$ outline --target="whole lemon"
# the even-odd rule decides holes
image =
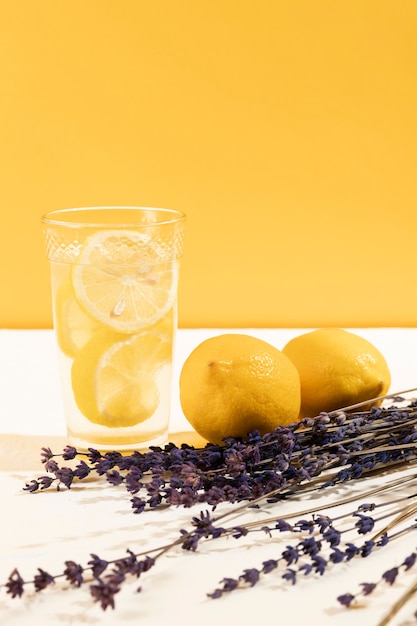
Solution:
[[[388,392],[391,381],[390,371],[384,357],[374,345],[364,338],[354,333],[338,328],[322,328],[295,337],[284,346],[283,353],[290,358],[298,370],[301,384],[301,417],[314,417],[323,411],[327,412],[384,395]]]
[[[220,444],[227,437],[239,437],[244,438],[252,431],[259,430],[262,435],[271,431],[279,425],[286,425],[298,419],[300,407],[300,382],[297,370],[288,357],[272,345],[255,337],[243,334],[222,334],[205,340],[193,350],[184,363],[180,375],[180,401],[185,416],[197,433],[210,442]]]

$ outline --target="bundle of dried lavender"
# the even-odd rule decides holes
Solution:
[[[296,544],[256,568],[248,568],[238,579],[224,578],[220,587],[208,595],[215,599],[242,586],[253,586],[265,575],[284,566],[283,579],[294,584],[300,574],[323,574],[331,567],[357,556],[364,557],[417,526],[407,520],[417,512],[417,507],[394,495],[399,485],[404,486],[404,481],[393,481],[361,496],[377,498],[370,504],[353,498],[336,501],[331,507],[347,506],[351,499],[352,508],[347,514],[330,516],[312,507],[303,512],[303,517],[294,523],[275,515],[275,506],[283,498],[306,497],[312,492],[395,468],[412,467],[417,461],[417,401],[405,404],[402,396],[414,389],[386,396],[394,402],[390,406],[361,410],[363,403],[277,429],[263,436],[254,431],[245,441],[229,438],[220,446],[209,444],[203,448],[169,445],[125,456],[116,452],[101,453],[92,449],[85,453],[67,445],[62,454],[55,454],[48,448],[42,448],[42,459],[47,473],[27,484],[24,490],[31,492],[53,488],[59,490],[92,475],[106,479],[110,485],[123,485],[128,493],[134,514],[164,504],[188,507],[204,504],[214,508],[222,502],[235,503],[230,512],[214,518],[207,510],[192,518],[190,530],[180,530],[178,538],[151,553],[133,554],[109,562],[93,554],[85,566],[67,560],[63,573],[52,575],[40,568],[32,581],[24,581],[16,568],[3,586],[12,597],[20,597],[29,584],[39,592],[61,577],[76,587],[89,583],[92,596],[104,609],[115,606],[115,595],[128,577],[141,577],[168,551],[179,545],[185,550],[196,550],[200,541],[228,535],[238,538],[256,532],[269,536],[277,532],[289,532]],[[274,508],[274,515],[260,520],[225,526],[228,518],[235,518],[263,502]],[[377,501],[378,497],[389,490],[393,493],[389,510],[375,516],[386,504]],[[343,594],[338,600],[347,607],[357,596]],[[360,542],[343,540],[349,533],[357,535]],[[362,595],[369,595],[372,586],[363,585]],[[337,528],[341,519],[349,524],[342,529]],[[57,460],[60,456],[68,465],[59,465]],[[412,556],[403,561],[411,568]],[[370,533],[372,537],[363,542],[362,536]],[[389,573],[382,577],[388,581]]]

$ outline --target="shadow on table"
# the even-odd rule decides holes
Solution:
[[[63,436],[31,435],[7,434],[0,434],[0,471],[14,471],[41,470],[43,466],[40,459],[42,447],[49,447],[55,453],[59,454],[67,444],[67,439]],[[171,433],[168,440],[178,446],[184,443],[198,447],[203,447],[207,442],[194,432]]]

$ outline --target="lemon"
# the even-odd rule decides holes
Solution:
[[[272,431],[275,427],[293,422],[298,418],[300,406],[300,384],[298,372],[289,359],[280,351],[268,343],[252,336],[241,334],[223,334],[205,340],[194,349],[184,363],[180,375],[180,401],[185,416],[197,433],[210,442],[220,444],[224,438],[229,436],[245,438],[251,431],[258,430],[263,434]]]
[[[75,295],[80,305],[91,317],[119,332],[131,334],[152,325],[165,316],[172,307],[176,298],[178,275],[178,265],[172,262],[163,262],[163,251],[148,235],[127,230],[106,230],[91,235],[86,241],[72,270],[72,279]]]
[[[85,313],[83,309],[79,306],[74,294],[71,281],[68,278],[59,288],[56,296],[55,305],[55,320],[54,324],[57,342],[63,353],[73,359],[76,354],[102,325]]]
[[[97,333],[80,351],[74,360],[71,371],[72,386],[76,403],[82,414],[92,422],[112,428],[133,426],[146,420],[154,414],[159,404],[159,394],[156,378],[159,369],[171,359],[171,338],[154,330],[142,332],[128,337],[105,328]]]
[[[354,333],[336,328],[322,328],[295,337],[284,346],[283,353],[289,357],[299,371],[301,386],[301,416],[313,417],[324,411],[330,411],[384,395],[388,392],[391,380],[390,372],[384,357],[372,343]]]

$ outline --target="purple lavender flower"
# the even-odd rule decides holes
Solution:
[[[389,541],[389,535],[388,537],[387,533],[383,533],[380,538],[376,543],[376,545],[381,547],[386,546]]]
[[[147,555],[145,558],[138,562],[137,575],[139,575],[139,572],[144,573],[150,570],[155,564],[155,559]]]
[[[345,554],[346,558],[348,561],[355,557],[356,555],[360,553],[360,549],[353,544],[353,543],[350,542],[346,544]]]
[[[97,463],[102,457],[102,454],[97,450],[93,448],[88,448],[88,460],[93,464]]]
[[[247,535],[249,531],[248,530],[248,529],[243,526],[235,526],[233,529],[233,537],[237,539]]]
[[[90,554],[91,558],[88,562],[88,564],[91,568],[93,575],[95,578],[99,578],[104,571],[105,571],[108,566],[108,561],[104,560],[100,558],[95,554]]]
[[[231,448],[225,451],[224,459],[227,473],[232,477],[236,477],[245,472],[246,470],[246,466],[242,452]]]
[[[182,549],[189,551],[196,551],[197,549],[200,537],[196,534],[191,534],[186,531],[187,530],[181,529],[180,532],[184,537],[184,539],[182,543],[181,544]]]
[[[226,577],[220,581],[223,587],[215,589],[213,593],[208,593],[207,596],[213,599],[217,599],[221,597],[225,593],[231,592],[238,588],[240,582],[234,578]]]
[[[290,565],[298,562],[299,556],[299,552],[297,548],[293,546],[289,545],[287,545],[285,550],[282,553],[282,557],[286,562],[289,566]]]
[[[220,598],[223,594],[223,590],[219,588],[218,588],[211,592],[212,593],[207,593],[207,596],[211,598],[212,599],[216,599]]]
[[[15,568],[10,575],[7,582],[5,586],[7,591],[11,596],[13,598],[22,596],[24,592],[24,582],[17,569]]]
[[[225,577],[221,582],[223,583],[223,590],[226,591],[230,591],[236,589],[238,586],[238,580],[229,577]]]
[[[74,477],[76,477],[80,479],[84,479],[86,477],[90,474],[92,470],[85,462],[85,461],[81,460],[77,465],[74,471]]]
[[[359,518],[355,525],[359,534],[366,534],[372,531],[374,527],[375,523],[374,519],[371,517],[358,512],[356,512],[352,515]]]
[[[405,570],[408,570],[412,568],[415,564],[417,556],[417,553],[413,552],[413,553],[406,557],[404,560],[403,564],[405,568]]]
[[[320,552],[321,548],[321,542],[316,540],[314,537],[307,537],[298,544],[298,548],[303,554],[307,554],[311,556],[316,556]]]
[[[355,598],[356,597],[351,594],[347,593],[345,594],[339,595],[337,599],[343,606],[348,607],[350,606]]]
[[[298,520],[294,526],[294,530],[298,530],[300,532],[307,531],[311,533],[314,531],[314,521],[310,520]]]
[[[343,552],[338,548],[334,548],[330,553],[329,558],[330,561],[334,563],[339,563],[343,561],[345,557],[345,553]]]
[[[121,454],[117,452],[108,452],[102,457],[96,461],[95,465],[95,469],[98,475],[103,475],[115,467],[118,463],[121,457]]]
[[[331,518],[326,515],[318,514],[320,515],[314,516],[313,515],[314,521],[315,523],[321,533],[323,533],[330,526],[332,522]]]
[[[287,521],[282,519],[278,519],[275,524],[275,528],[281,532],[289,531],[293,530],[293,528]]]
[[[25,487],[23,487],[23,490],[28,492],[33,493],[39,489],[39,482],[36,480],[32,479],[30,482],[25,484]]]
[[[45,464],[45,470],[49,473],[55,473],[60,470],[59,469],[58,463],[53,459],[52,459],[45,461],[44,466]]]
[[[262,567],[262,572],[265,574],[269,573],[276,569],[278,566],[278,561],[274,559],[270,559],[268,560],[263,562]]]
[[[46,476],[41,476],[39,479],[39,483],[41,490],[48,489],[55,480],[55,478],[54,477]]]
[[[371,540],[367,540],[369,541],[365,541],[361,548],[360,553],[362,557],[366,557],[369,556],[372,552],[375,546],[375,542]]]
[[[116,470],[112,470],[106,474],[107,481],[113,486],[117,486],[123,483],[124,479],[120,472]]]
[[[141,481],[144,475],[143,470],[138,467],[134,465],[133,467],[129,468],[129,472],[127,474],[125,478],[125,482],[126,488],[129,493],[136,494],[142,489],[143,485]]]
[[[315,554],[312,558],[312,562],[314,571],[322,576],[325,572],[327,564],[327,560],[321,556],[317,554]]]
[[[83,575],[82,577],[83,570],[82,565],[78,564],[71,560],[67,560],[69,561],[65,561],[65,567],[64,574],[71,584],[76,587],[80,587],[83,582]]]
[[[131,500],[133,512],[138,514],[143,512],[146,506],[146,502],[140,497],[136,496],[134,496]]]
[[[68,445],[64,448],[62,455],[63,460],[72,460],[76,458],[77,454],[78,453],[76,448],[72,446]]]
[[[247,583],[252,587],[257,584],[259,580],[260,572],[255,568],[248,568],[250,569],[245,569],[243,573],[240,575],[239,579]]]
[[[50,447],[42,447],[41,450],[41,463],[43,464],[47,462],[52,459],[54,455]]]
[[[38,567],[38,574],[34,578],[34,586],[36,591],[38,592],[44,589],[48,586],[54,583],[55,581],[54,577],[44,570]]]
[[[365,595],[366,596],[371,594],[377,586],[376,583],[361,583],[362,591],[363,595]]]
[[[294,585],[296,584],[296,571],[291,568],[287,568],[284,573],[283,572],[282,578],[287,581]]]
[[[193,517],[191,523],[195,528],[196,530],[195,532],[201,537],[210,537],[217,538],[226,531],[222,528],[214,527],[209,511],[200,512],[200,517]]]
[[[330,545],[330,547],[334,548],[339,545],[340,545],[341,539],[341,535],[340,531],[339,531],[332,526],[330,525],[322,534],[323,539]]]
[[[375,508],[375,503],[363,503],[358,507],[358,511],[365,511],[363,512],[369,511],[373,511]]]
[[[105,582],[99,579],[98,582],[90,586],[90,590],[92,597],[94,601],[99,603],[102,609],[105,610],[109,607],[113,609],[115,608],[115,602],[114,595],[120,591],[120,587],[110,582]]]
[[[393,567],[383,573],[382,577],[388,584],[393,585],[398,575],[399,571],[398,567]]]
[[[66,487],[70,490],[74,477],[74,472],[69,468],[65,467],[63,468],[59,468],[55,473],[56,478]],[[59,484],[57,488],[59,491]]]

